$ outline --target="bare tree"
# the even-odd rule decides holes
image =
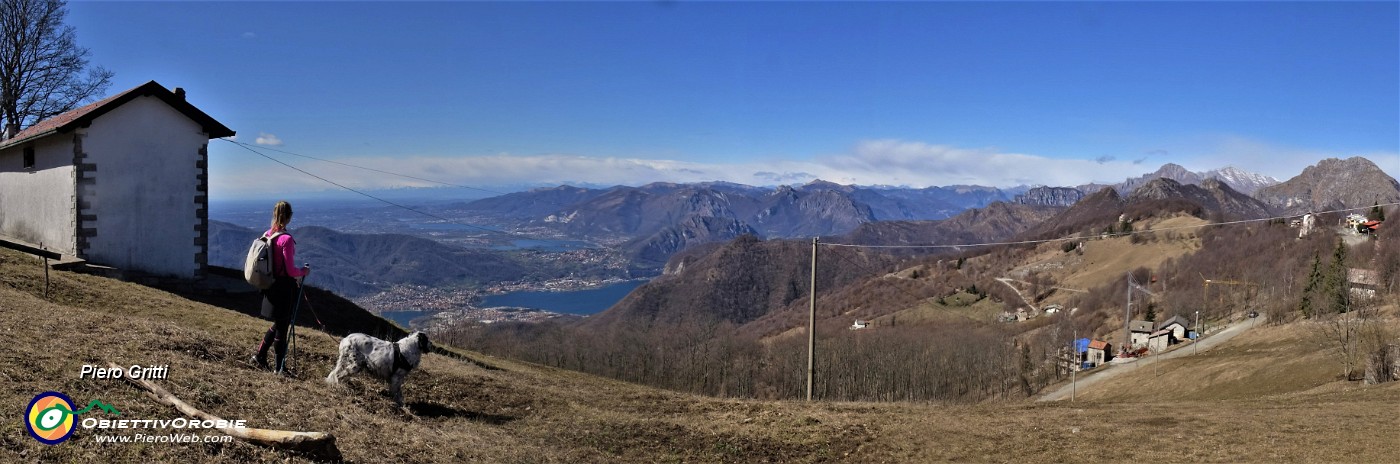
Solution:
[[[1323,346],[1333,348],[1338,361],[1342,368],[1343,377],[1347,380],[1356,380],[1364,372],[1367,356],[1376,351],[1390,340],[1386,328],[1377,317],[1377,306],[1368,301],[1350,305],[1349,310],[1340,314],[1329,315],[1316,322],[1314,327]]]
[[[71,109],[105,91],[114,73],[103,68],[88,66],[88,49],[76,45],[74,27],[63,24],[67,11],[63,0],[0,0],[0,80],[0,121],[6,131],[15,131]]]

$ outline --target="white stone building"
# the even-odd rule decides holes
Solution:
[[[1091,368],[1104,364],[1108,361],[1108,356],[1111,349],[1111,345],[1104,341],[1098,340],[1091,340],[1087,346],[1084,356],[1083,363],[1087,365]]]
[[[1158,325],[1158,330],[1167,330],[1171,332],[1171,343],[1176,343],[1187,339],[1191,328],[1191,322],[1186,318],[1179,316],[1174,316]]]
[[[70,257],[150,275],[189,278],[202,278],[207,268],[208,234],[208,183],[207,144],[210,139],[231,136],[235,133],[186,101],[183,89],[169,90],[153,81],[99,101],[47,119],[0,141],[0,237],[35,244]]]
[[[1139,320],[1134,320],[1129,323],[1130,339],[1133,348],[1141,347],[1146,345],[1150,336],[1154,331],[1152,322]]]
[[[1172,339],[1172,330],[1168,329],[1162,329],[1149,335],[1147,345],[1150,351],[1156,353],[1164,352],[1171,345]]]

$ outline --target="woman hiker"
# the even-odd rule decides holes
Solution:
[[[299,295],[299,287],[303,279],[310,271],[308,265],[301,268],[294,267],[295,243],[293,237],[286,232],[286,228],[292,217],[292,207],[287,201],[279,201],[274,207],[270,229],[263,235],[267,237],[277,236],[272,242],[273,272],[275,279],[272,286],[261,292],[265,305],[270,303],[272,307],[271,316],[274,324],[265,334],[256,354],[252,360],[254,364],[264,369],[268,369],[267,356],[269,348],[274,348],[276,357],[274,366],[282,367],[287,351],[288,341],[287,337],[294,306]]]

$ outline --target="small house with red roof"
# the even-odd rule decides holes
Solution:
[[[1104,363],[1109,362],[1109,351],[1111,347],[1108,342],[1102,341],[1096,341],[1096,339],[1081,338],[1074,342],[1075,361],[1074,370],[1089,369],[1100,366]]]
[[[0,141],[0,237],[36,245],[72,258],[156,276],[199,278],[206,272],[208,251],[208,140],[236,134],[188,102],[182,88],[172,91],[153,81],[39,122]]]

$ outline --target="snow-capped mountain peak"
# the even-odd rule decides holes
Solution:
[[[1232,166],[1201,173],[1202,177],[1218,179],[1240,192],[1250,195],[1261,188],[1279,184],[1279,180],[1269,176],[1242,170]]]

